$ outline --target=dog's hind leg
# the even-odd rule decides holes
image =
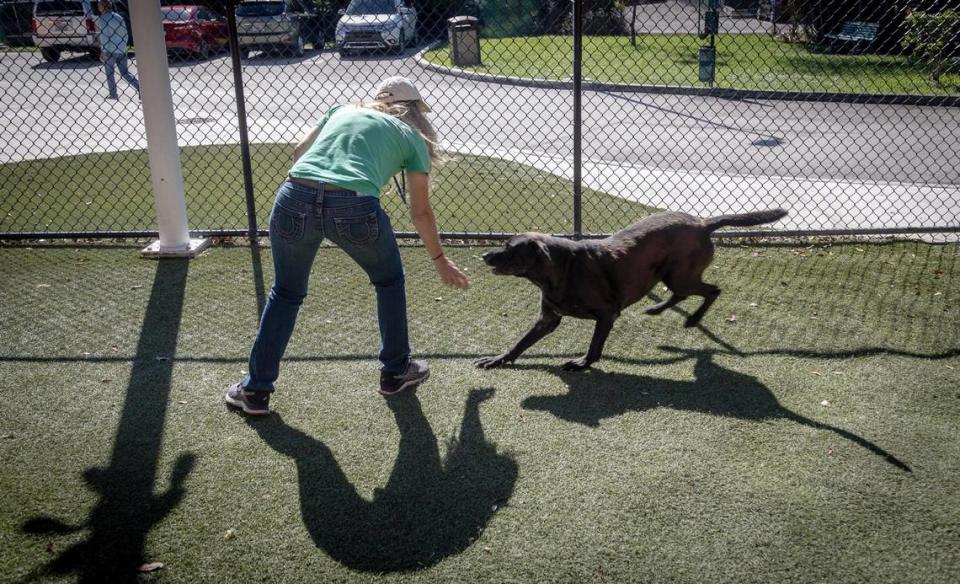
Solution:
[[[693,295],[704,297],[704,301],[698,309],[686,319],[684,326],[688,328],[696,326],[719,295],[721,290],[717,287],[703,282],[701,278],[705,265],[692,271],[684,270],[679,272],[675,271],[665,276],[663,282],[673,294],[670,298],[644,311],[648,314],[658,314]]]
[[[720,294],[721,290],[716,286],[706,283],[700,282],[696,289],[691,292],[692,295],[698,295],[703,297],[704,301],[697,310],[685,320],[684,327],[690,328],[698,325],[702,318],[713,303]]]
[[[674,293],[671,297],[653,306],[647,308],[643,311],[648,315],[658,315],[667,309],[686,299],[687,296]]]

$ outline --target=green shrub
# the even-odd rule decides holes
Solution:
[[[947,10],[940,13],[933,14],[920,11],[911,12],[905,19],[907,31],[901,42],[903,48],[912,49],[914,57],[921,61],[927,68],[929,78],[932,83],[938,85],[950,56],[949,45],[960,22],[960,14],[953,10]]]

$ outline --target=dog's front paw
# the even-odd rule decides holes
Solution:
[[[572,371],[570,372],[580,371],[584,370],[590,367],[591,363],[584,357],[579,359],[573,360],[568,361],[562,364],[562,369],[565,371]]]
[[[480,358],[474,361],[475,366],[482,369],[489,369],[496,368],[508,363],[508,361],[505,355],[497,355],[499,356],[486,357]]]

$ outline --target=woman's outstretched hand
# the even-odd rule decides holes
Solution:
[[[444,255],[442,255],[433,261],[434,266],[444,284],[456,288],[465,289],[470,286],[470,282],[467,277],[455,263]]]

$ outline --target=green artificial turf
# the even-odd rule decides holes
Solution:
[[[0,164],[0,231],[139,231],[156,229],[147,151],[137,150]],[[528,166],[491,158],[450,154],[449,160],[433,173],[432,199],[441,231],[510,232],[526,229],[565,233],[573,231],[573,198],[571,182]],[[181,156],[190,229],[247,229],[246,208],[239,147],[234,145],[182,147]],[[255,204],[260,227],[265,226],[275,192],[291,165],[292,147],[286,144],[260,144],[251,146]],[[589,189],[583,189],[583,231],[601,233],[614,231],[649,212],[648,207]],[[413,227],[391,182],[382,199],[397,231],[413,231]]]
[[[801,43],[788,43],[764,34],[718,35],[716,42],[717,58],[715,86],[723,88],[810,92],[955,95],[960,93],[960,70],[944,75],[940,86],[929,84],[923,67],[901,56],[881,55],[843,55],[814,52]],[[707,87],[698,78],[698,48],[708,43],[691,34],[651,34],[638,36],[636,46],[632,46],[629,37],[584,36],[582,70],[586,79],[604,82],[633,84]],[[559,36],[536,36],[481,39],[482,65],[464,68],[475,72],[553,80],[571,78],[572,38]],[[450,48],[445,45],[426,53],[424,58],[436,64],[452,67]]]
[[[466,292],[443,289],[421,247],[404,246],[412,346],[433,366],[433,377],[415,395],[386,400],[375,394],[377,337],[373,291],[360,270],[336,248],[321,249],[268,419],[248,420],[224,407],[221,394],[244,372],[263,294],[271,281],[269,250],[217,246],[193,261],[139,259],[137,245],[0,247],[0,400],[4,405],[0,426],[0,572],[4,581],[309,582],[389,582],[952,582],[960,569],[960,257],[957,247],[904,242],[880,244],[721,246],[706,278],[724,290],[700,329],[681,328],[694,299],[656,318],[630,307],[616,324],[603,359],[589,373],[563,373],[558,364],[586,350],[591,323],[569,320],[510,368],[475,370],[472,359],[504,350],[524,332],[536,315],[537,289],[523,280],[490,275],[478,256],[489,248],[447,247],[474,281]],[[155,574],[135,576],[138,565],[163,562]]]

